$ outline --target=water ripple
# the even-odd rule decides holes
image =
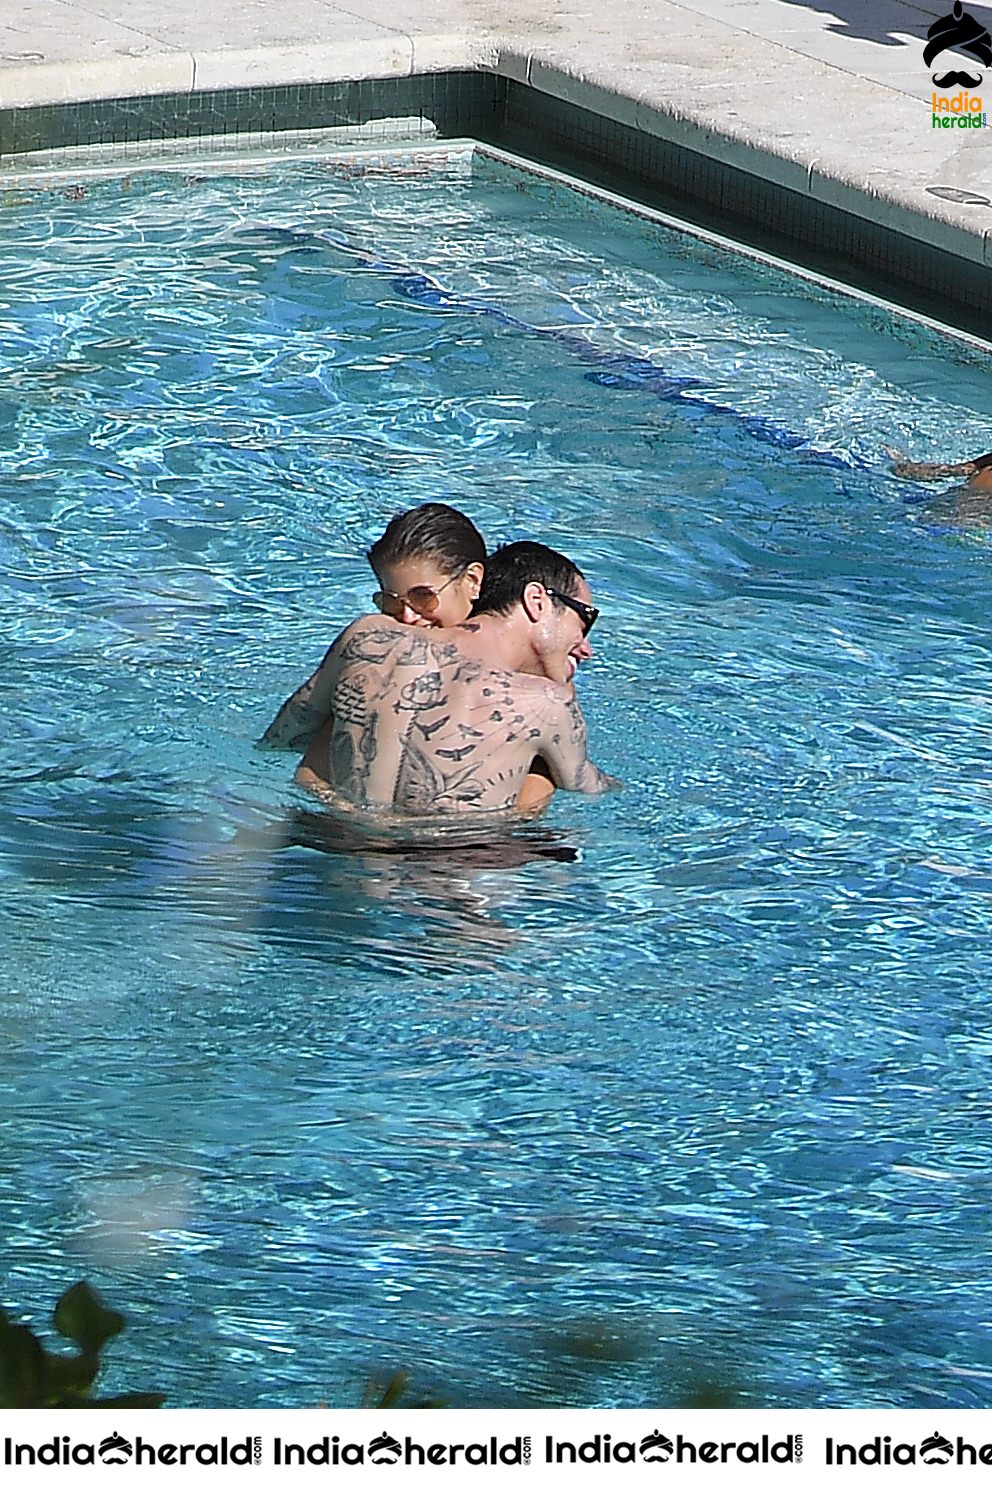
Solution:
[[[935,526],[887,473],[886,443],[957,457],[989,445],[984,366],[929,333],[610,211],[504,166],[459,158],[437,172],[303,165],[26,186],[7,203],[0,308],[0,689],[5,705],[0,914],[5,931],[3,1203],[12,1305],[46,1307],[73,1273],[90,1275],[134,1318],[121,1387],[145,1376],[177,1405],[358,1403],[369,1374],[403,1365],[452,1403],[633,1405],[679,1398],[702,1373],[759,1405],[988,1406],[990,1372],[984,1251],[987,1131],[990,664],[985,541]],[[512,854],[345,855],[302,824],[283,757],[253,753],[250,742],[372,588],[363,552],[395,510],[432,498],[465,506],[493,541],[534,534],[578,557],[604,609],[580,684],[597,757],[625,778],[625,792],[594,803],[565,797]],[[162,1359],[162,1328],[183,1343]]]

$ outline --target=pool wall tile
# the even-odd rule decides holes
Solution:
[[[753,149],[740,152],[736,164],[719,156],[727,154],[727,140],[697,131],[696,149],[643,128],[634,128],[510,80],[501,141],[507,148],[584,177],[603,187],[799,262],[818,272],[902,303],[992,340],[992,280],[985,263],[958,250],[974,254],[974,236],[938,219],[924,221],[929,241],[914,237],[892,224],[898,212],[887,202],[884,208],[846,184],[811,176],[799,162],[774,160]],[[754,169],[741,168],[741,157]],[[821,199],[828,191],[837,201]]]
[[[449,136],[468,132],[481,116],[488,124],[503,92],[493,75],[478,72],[469,74],[435,74],[255,88],[208,90],[159,96],[111,99],[61,106],[0,109],[0,163],[12,166],[27,152],[144,141],[193,141],[203,137],[268,134],[368,124],[393,118],[420,118]]]
[[[129,147],[145,141],[208,147],[210,141],[248,136],[260,146],[281,135],[351,127],[388,131],[403,119],[404,134],[479,139],[585,178],[590,182],[854,284],[992,339],[992,284],[989,237],[936,213],[930,218],[901,205],[889,182],[877,202],[859,186],[807,168],[802,162],[659,112],[644,101],[559,72],[539,57],[494,48],[488,65],[470,70],[411,72],[410,43],[392,36],[380,65],[383,76],[211,90],[208,73],[201,73],[193,90],[59,105],[0,108],[0,168],[15,169],[30,152],[69,150],[90,145]],[[435,59],[457,53],[457,38],[436,38]]]

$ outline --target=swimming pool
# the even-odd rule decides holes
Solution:
[[[740,1403],[768,1406],[989,1405],[987,916],[990,848],[988,550],[984,537],[945,525],[886,471],[883,445],[958,457],[990,445],[983,352],[581,195],[485,153],[411,154],[18,181],[4,189],[0,269],[3,778],[2,824],[4,1305],[42,1319],[63,1286],[85,1274],[132,1319],[114,1354],[119,1385],[167,1390],[171,1406],[358,1404],[370,1373],[406,1366],[418,1390],[460,1405],[635,1405],[676,1401],[700,1378],[728,1383]],[[580,562],[604,611],[580,683],[595,759],[628,783],[618,797],[556,799],[545,829],[572,853],[517,864],[337,857],[294,842],[288,757],[254,752],[251,742],[372,587],[361,554],[392,512],[429,498],[464,506],[492,541],[539,535]]]

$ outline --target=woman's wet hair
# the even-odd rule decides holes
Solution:
[[[486,550],[483,538],[469,518],[455,508],[439,503],[426,503],[393,517],[382,535],[368,550],[367,557],[373,569],[378,573],[380,566],[392,565],[411,560],[431,560],[445,576],[455,577],[474,563],[486,564]]]
[[[487,562],[479,596],[473,607],[473,614],[489,613],[508,614],[521,599],[527,583],[537,582],[545,588],[574,597],[578,582],[583,576],[577,566],[564,556],[540,543],[529,541],[519,541],[497,549]]]

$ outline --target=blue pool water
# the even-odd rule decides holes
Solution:
[[[41,1323],[61,1288],[84,1275],[130,1317],[106,1384],[163,1389],[174,1406],[358,1404],[370,1376],[407,1367],[418,1391],[461,1405],[672,1403],[707,1381],[756,1406],[988,1406],[992,1401],[988,913],[992,891],[990,555],[984,532],[961,530],[888,474],[883,446],[954,458],[992,446],[985,359],[953,341],[484,158],[449,155],[31,181],[0,189],[0,687],[3,697],[0,839],[3,1305]],[[463,505],[493,542],[533,534],[578,559],[604,612],[580,684],[596,760],[627,782],[618,797],[556,799],[543,829],[565,853],[512,863],[340,856],[298,843],[288,756],[255,752],[251,742],[372,588],[361,553],[393,512],[428,498]]]

